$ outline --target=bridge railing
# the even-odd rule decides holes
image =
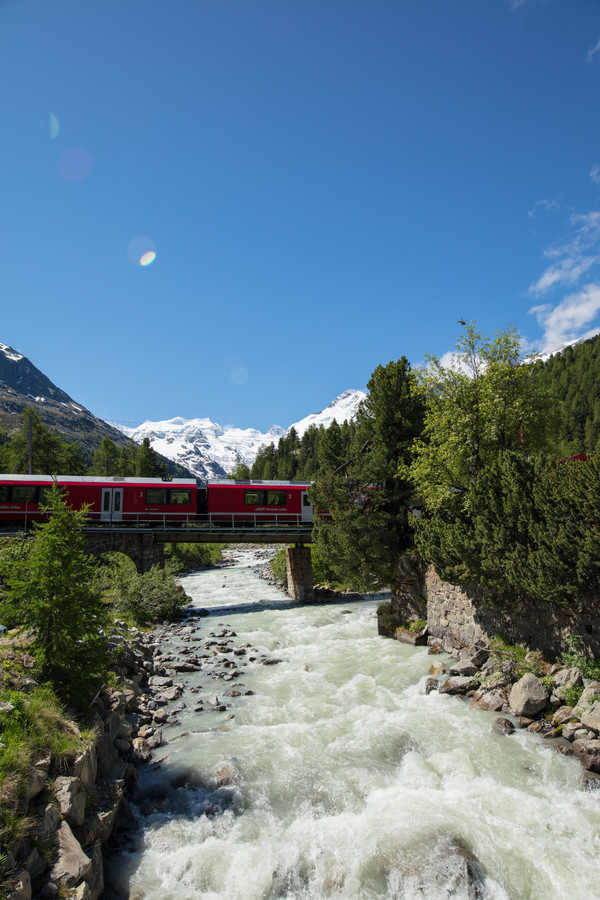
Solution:
[[[308,530],[312,528],[312,521],[303,521],[300,514],[275,512],[271,513],[258,513],[222,512],[199,515],[190,513],[175,512],[171,513],[155,512],[132,513],[122,512],[112,514],[98,511],[88,511],[86,515],[86,528],[157,529],[165,531],[174,528],[188,531],[234,529],[259,530],[267,529],[280,530],[290,528]],[[47,521],[52,511],[40,512],[37,507],[29,509],[25,503],[25,508],[18,510],[0,509],[0,524],[15,524],[26,530],[33,522]]]

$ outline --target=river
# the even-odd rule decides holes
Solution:
[[[210,609],[211,617],[194,620],[202,640],[227,628],[232,648],[248,644],[239,676],[226,683],[199,673],[188,675],[179,724],[163,730],[166,742],[154,755],[162,763],[141,769],[138,796],[133,806],[138,821],[134,845],[113,860],[113,877],[123,896],[148,900],[272,900],[276,898],[359,900],[388,897],[397,900],[544,900],[559,897],[593,900],[600,897],[600,793],[582,791],[580,764],[549,749],[540,737],[521,731],[507,737],[494,731],[495,714],[474,710],[458,698],[424,692],[424,681],[433,658],[422,649],[377,637],[375,611],[379,599],[311,606],[293,606],[281,591],[257,578],[252,550],[235,552],[235,565],[188,576],[181,581],[196,606]],[[212,696],[229,708],[206,707]],[[193,710],[203,696],[204,711]]]

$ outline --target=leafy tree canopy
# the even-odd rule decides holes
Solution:
[[[409,471],[404,464],[400,470],[403,477],[410,477],[426,507],[432,512],[455,500],[457,495],[467,492],[479,473],[501,453],[508,450],[528,456],[548,448],[555,419],[555,408],[547,393],[535,380],[532,367],[522,364],[519,334],[511,327],[497,333],[492,340],[469,323],[458,340],[452,365],[448,367],[436,356],[427,356],[428,366],[419,372],[416,381],[416,390],[426,406],[424,434],[414,445],[414,459]]]

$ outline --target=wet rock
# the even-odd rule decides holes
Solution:
[[[514,733],[515,727],[513,723],[510,719],[504,717],[500,717],[495,720],[494,725],[495,730],[501,734],[510,735]]]

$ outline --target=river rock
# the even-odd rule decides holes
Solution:
[[[148,762],[151,757],[151,748],[147,740],[143,738],[135,738],[132,742],[132,753],[134,761],[139,764]]]
[[[506,688],[493,688],[486,690],[479,688],[472,697],[471,705],[479,709],[497,712],[502,711],[507,701],[508,694]]]
[[[444,683],[439,686],[439,694],[463,695],[473,688],[477,686],[479,682],[468,676],[451,676]]]
[[[581,720],[582,717],[590,705],[600,700],[600,682],[595,681],[588,684],[585,688],[577,704],[573,710],[573,717]]]
[[[574,754],[581,762],[584,767],[594,772],[600,772],[600,740],[596,739],[589,740],[575,740],[572,746]]]
[[[496,731],[497,731],[501,734],[508,735],[513,734],[515,730],[515,726],[511,720],[504,717],[500,717],[495,720],[494,726]]]
[[[6,895],[7,900],[31,900],[32,895],[31,888],[31,878],[29,872],[25,869],[21,869],[11,878]]]
[[[600,732],[600,701],[596,701],[590,705],[582,715],[581,720],[582,725],[596,733]]]
[[[97,762],[95,746],[92,744],[76,758],[72,768],[72,774],[80,779],[85,789],[89,789],[94,785],[97,775]]]
[[[468,657],[465,657],[450,666],[449,671],[450,675],[463,676],[471,676],[477,673],[478,669]]]
[[[565,667],[553,675],[553,693],[563,701],[568,690],[575,686],[583,684],[582,672],[576,667]]]
[[[531,673],[526,673],[521,679],[514,684],[510,692],[509,699],[509,704],[512,712],[518,716],[534,716],[546,707],[548,702],[548,692],[539,678]]]
[[[86,792],[80,779],[76,777],[66,776],[58,776],[54,782],[54,788],[57,799],[59,803],[62,815],[72,827],[83,824],[85,814]]]
[[[50,880],[64,883],[68,887],[73,887],[85,879],[91,870],[92,866],[91,860],[83,851],[79,843],[75,838],[67,822],[63,820],[58,831],[58,848],[56,860],[50,871]]]

